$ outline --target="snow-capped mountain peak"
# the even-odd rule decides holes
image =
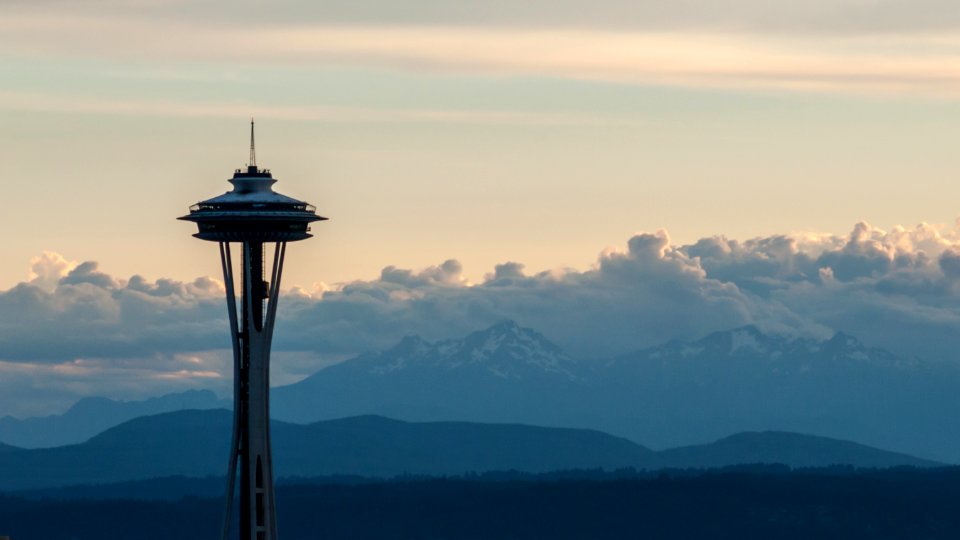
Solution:
[[[865,363],[878,368],[904,369],[918,366],[917,360],[900,357],[882,349],[867,346],[854,337],[840,331],[829,339],[821,341],[810,338],[781,336],[765,334],[752,325],[731,330],[715,332],[699,340],[690,342],[678,341],[628,354],[613,360],[610,365],[628,366],[632,364],[652,362],[665,366],[710,366],[742,369],[749,365],[759,366],[781,375],[805,373],[812,370],[839,369]]]
[[[394,347],[380,354],[365,358],[368,372],[381,375],[402,370],[420,369],[459,370],[480,371],[503,379],[524,379],[543,376],[556,377],[573,380],[578,378],[576,363],[557,346],[535,331],[521,327],[511,320],[468,335],[461,339],[444,340],[432,343],[415,336],[406,337]]]

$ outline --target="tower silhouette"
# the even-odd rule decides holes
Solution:
[[[283,266],[287,242],[309,239],[310,223],[328,219],[317,215],[312,205],[274,192],[272,186],[276,181],[268,169],[259,169],[256,163],[253,120],[251,120],[250,159],[246,170],[237,169],[230,181],[234,190],[191,206],[189,214],[178,219],[197,223],[198,231],[194,236],[203,240],[218,242],[224,278],[234,360],[234,396],[233,429],[227,477],[226,504],[221,537],[226,540],[231,525],[235,483],[239,464],[240,489],[239,494],[240,540],[277,540],[277,535],[269,422],[269,360]],[[238,317],[231,243],[241,244],[240,281],[240,308]],[[264,245],[274,243],[270,280],[263,280],[266,261]]]

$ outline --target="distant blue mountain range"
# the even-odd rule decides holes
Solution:
[[[960,425],[952,419],[960,408],[960,368],[954,365],[926,363],[867,346],[842,332],[825,341],[768,336],[752,326],[712,334],[693,342],[676,341],[611,359],[575,361],[537,332],[505,322],[461,339],[431,343],[412,336],[382,353],[369,354],[326,368],[296,384],[277,388],[273,394],[273,415],[280,420],[304,422],[362,414],[376,414],[409,420],[461,420],[483,422],[520,422],[538,425],[593,428],[661,448],[712,440],[737,432],[775,430],[806,433],[850,440],[950,462],[960,462]]]
[[[23,419],[17,419],[9,416],[0,418],[0,442],[24,448],[35,448],[52,447],[82,442],[107,429],[134,418],[178,410],[228,408],[232,406],[231,401],[219,399],[211,390],[191,390],[185,392],[166,395],[141,401],[120,401],[99,397],[83,398],[63,414]]]
[[[592,430],[549,428],[512,424],[484,424],[460,422],[408,423],[371,415],[299,425],[275,421],[271,426],[277,477],[312,477],[330,475],[357,475],[371,477],[391,477],[399,475],[448,475],[500,470],[539,472],[579,469],[614,469],[707,468],[750,463],[781,463],[795,467],[820,467],[837,464],[849,464],[861,467],[934,466],[939,464],[844,441],[779,432],[743,433],[709,444],[656,452],[625,439]],[[82,444],[46,449],[7,449],[0,460],[0,490],[9,491],[86,484],[105,484],[179,475],[196,478],[224,475],[232,413],[225,410],[190,410],[138,418],[110,429]]]
[[[929,363],[869,347],[843,332],[823,341],[766,335],[753,326],[715,333],[693,342],[674,342],[609,359],[574,359],[539,333],[507,321],[459,339],[430,342],[411,335],[387,351],[362,355],[324,369],[297,383],[272,390],[272,415],[282,421],[304,423],[361,415],[378,415],[412,421],[466,421],[596,429],[659,448],[694,444],[745,431],[790,431],[849,440],[947,462],[960,462],[960,426],[953,419],[960,406],[960,368],[951,364]],[[146,402],[116,402],[100,399],[83,400],[62,416],[21,420],[0,418],[0,442],[27,447],[52,446],[80,442],[113,425],[139,416],[184,408],[215,408],[229,405],[209,393],[174,394]]]

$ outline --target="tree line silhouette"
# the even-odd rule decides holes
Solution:
[[[280,532],[286,540],[324,538],[378,539],[594,539],[615,538],[698,539],[702,538],[855,539],[935,539],[960,537],[960,468],[860,470],[845,467],[791,471],[785,467],[763,466],[706,471],[635,472],[572,471],[542,475],[506,472],[447,478],[341,479],[303,479],[280,484],[277,495]],[[217,498],[188,496],[173,500],[133,500],[81,498],[37,494],[0,496],[0,535],[9,534],[13,540],[156,539],[208,539],[217,536],[222,501]]]

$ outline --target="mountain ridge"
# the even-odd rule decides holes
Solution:
[[[561,427],[587,426],[658,447],[674,447],[743,431],[782,430],[858,440],[867,444],[946,461],[960,461],[960,429],[942,430],[950,420],[944,411],[960,406],[954,387],[960,384],[960,368],[955,365],[926,363],[867,345],[842,331],[824,340],[766,334],[753,325],[712,333],[693,341],[676,340],[601,361],[574,360],[540,334],[512,323],[502,323],[460,339],[431,342],[410,336],[393,348],[359,357],[321,370],[298,383],[274,389],[273,412],[277,418],[298,423],[362,414],[375,414],[415,421],[458,420],[481,422],[514,422]],[[482,348],[480,337],[498,333],[540,344],[525,354],[512,373],[523,375],[505,378],[489,374],[464,376],[466,362],[452,361],[444,350],[469,355]],[[531,367],[551,362],[540,354],[556,360],[567,376]],[[506,352],[497,357],[502,363],[518,360]],[[917,394],[933,397],[930,401],[916,399]]]
[[[744,431],[780,430],[854,440],[870,445],[948,462],[960,462],[960,426],[955,428],[949,411],[960,408],[960,366],[947,363],[928,363],[872,347],[841,331],[824,340],[766,334],[753,325],[713,333],[692,341],[675,340],[601,361],[575,360],[543,335],[508,320],[457,339],[430,342],[410,335],[385,351],[367,353],[320,370],[297,383],[272,389],[271,412],[277,420],[300,423],[369,414],[414,421],[459,421],[525,424],[558,427],[588,427],[660,448],[683,446]],[[86,428],[85,437],[67,438],[71,430],[58,430],[59,443],[78,442],[105,428],[102,416],[97,430]],[[10,438],[0,419],[0,441],[27,448],[29,440]],[[210,406],[231,406],[222,400]]]
[[[140,416],[185,409],[212,409],[231,405],[229,401],[219,399],[211,390],[201,389],[167,394],[142,400],[124,401],[95,396],[82,398],[62,414],[19,419],[10,416],[0,417],[0,442],[23,448],[33,448],[54,447],[81,442],[111,427]]]
[[[779,463],[801,467],[846,464],[875,467],[908,466],[929,467],[941,464],[844,441],[794,434],[749,436],[735,445],[723,441],[692,447],[655,451],[631,441],[591,429],[555,428],[517,424],[488,424],[464,422],[408,422],[372,415],[298,425],[275,421],[271,423],[277,477],[311,477],[337,475],[388,477],[406,474],[438,476],[501,470],[512,470],[535,473],[577,469],[620,469],[703,468],[752,463]],[[54,448],[12,451],[0,461],[0,486],[6,491],[86,484],[112,483],[175,476],[196,478],[223,475],[230,436],[231,412],[216,409],[179,411],[137,418],[109,429],[81,444]]]

